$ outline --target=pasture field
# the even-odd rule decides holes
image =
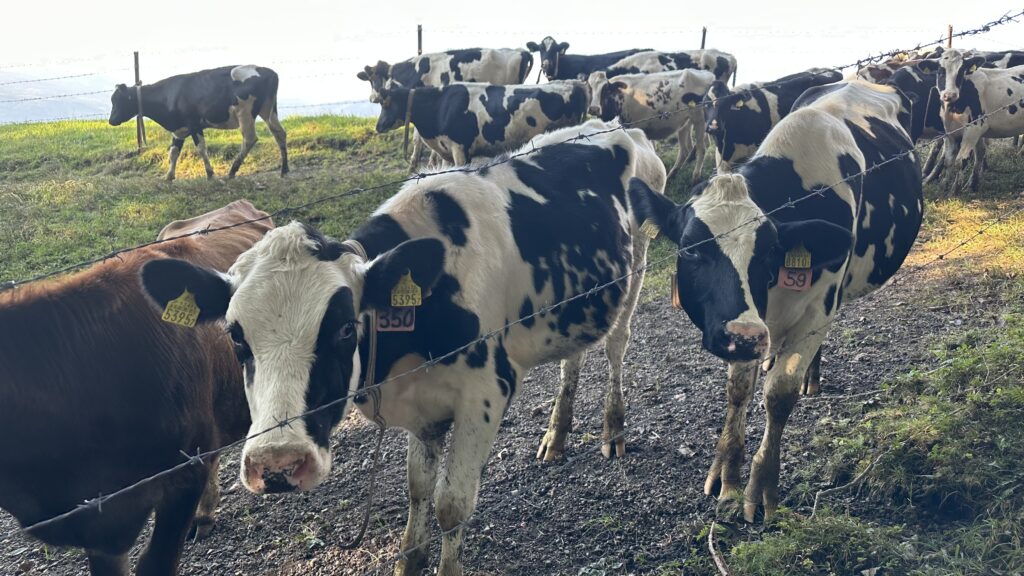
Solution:
[[[703,495],[702,486],[724,415],[725,364],[699,349],[699,332],[667,302],[670,263],[652,271],[633,321],[633,339],[626,360],[627,458],[607,462],[598,453],[607,365],[602,352],[592,352],[582,375],[566,460],[543,466],[534,459],[557,384],[557,365],[535,369],[505,418],[484,477],[477,514],[470,525],[463,557],[468,575],[620,575],[717,574],[708,549],[708,529],[715,520],[715,547],[735,574],[881,575],[892,574],[1020,574],[1024,563],[1024,283],[1024,213],[976,232],[1024,203],[1024,160],[1003,143],[994,143],[980,194],[954,197],[934,187],[928,188],[925,229],[896,283],[845,306],[825,345],[822,395],[801,400],[784,435],[781,488],[785,507],[768,525],[736,523],[731,508]],[[201,162],[188,142],[179,161],[177,182],[163,182],[169,137],[150,123],[150,149],[136,153],[133,126],[111,127],[102,121],[0,126],[0,282],[22,279],[154,238],[163,225],[244,198],[270,213],[357,188],[371,187],[405,177],[401,132],[375,135],[372,120],[327,116],[285,119],[293,174],[280,178],[278,150],[261,122],[259,142],[235,181],[205,179]],[[341,550],[359,523],[369,472],[375,429],[355,416],[336,434],[334,471],[316,492],[255,497],[237,486],[238,452],[223,457],[220,478],[224,494],[217,527],[209,538],[186,546],[181,573],[220,575],[346,575],[391,573],[406,514],[404,434],[388,432],[369,533],[358,550]],[[0,575],[85,575],[85,557],[78,551],[49,548],[20,534],[12,517],[0,512]],[[279,225],[293,218],[317,225],[327,234],[343,237],[397,189],[396,185],[296,210],[275,219]],[[242,142],[236,131],[208,131],[207,140],[215,170],[223,176]],[[748,420],[747,462],[752,456],[765,422],[757,397]],[[689,194],[685,169],[667,191],[677,201]],[[650,261],[671,254],[669,242],[655,241]],[[837,486],[849,487],[822,496],[811,518],[817,492]],[[661,147],[666,162],[675,150]]]

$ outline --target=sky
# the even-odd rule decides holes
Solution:
[[[501,4],[453,0],[434,2],[390,0],[378,12],[372,3],[311,0],[274,1],[250,0],[242,4],[204,0],[177,0],[171,4],[113,0],[72,3],[42,0],[5,4],[5,31],[0,36],[0,123],[109,113],[109,94],[117,82],[133,84],[132,51],[140,51],[142,82],[152,82],[171,75],[231,64],[257,64],[274,68],[281,77],[279,100],[283,115],[331,112],[375,115],[375,107],[366,102],[369,86],[354,76],[363,66],[381,60],[394,62],[416,55],[416,26],[422,24],[424,52],[471,47],[520,47],[549,35],[570,45],[569,53],[588,54],[631,48],[650,48],[667,51],[700,48],[701,28],[707,26],[707,46],[731,53],[738,59],[738,82],[767,81],[812,67],[845,64],[878,52],[908,47],[941,37],[950,23],[955,31],[973,28],[1023,7],[999,0],[907,2],[868,0],[849,2],[739,0],[702,7],[690,2],[655,0],[636,5],[576,1],[532,0]],[[1006,24],[986,34],[953,41],[955,47],[988,50],[1024,49],[1023,22]],[[2,101],[82,93],[96,94],[21,102]],[[78,76],[42,82],[23,81],[54,76]],[[528,81],[535,81],[538,63]]]

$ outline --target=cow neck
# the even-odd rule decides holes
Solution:
[[[383,429],[386,425],[380,411],[381,397],[380,388],[376,386],[376,366],[378,339],[376,310],[368,311],[369,319],[367,330],[368,338],[368,352],[364,379],[359,386],[360,392],[356,393],[356,398],[360,397],[369,398],[373,406],[373,420]],[[368,259],[366,250],[358,240],[349,239],[342,242],[345,246],[349,247],[353,253],[365,263]]]
[[[141,98],[142,104],[143,115],[149,118],[167,130],[173,132],[182,127],[175,124],[173,115],[166,104],[159,98],[154,95],[152,86],[138,86],[136,92],[137,98]]]

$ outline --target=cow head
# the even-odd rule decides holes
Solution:
[[[705,130],[715,141],[720,152],[724,150],[724,125],[728,122],[723,118],[729,114],[733,108],[737,110],[745,106],[745,100],[741,94],[733,94],[725,82],[716,79],[711,85],[703,98],[702,103],[705,121]]]
[[[443,244],[435,239],[411,239],[365,263],[349,246],[321,236],[317,231],[295,222],[271,231],[238,259],[226,275],[175,259],[149,261],[142,269],[141,278],[144,289],[161,309],[188,289],[199,308],[199,322],[224,320],[243,372],[252,425],[241,456],[241,482],[254,493],[308,490],[322,482],[331,469],[330,434],[351,408],[352,400],[339,401],[357,390],[361,371],[359,344],[366,336],[367,312],[390,305],[388,294],[406,271],[426,291],[436,283],[444,264]],[[333,402],[340,403],[282,426],[281,422]]]
[[[124,84],[117,84],[111,98],[112,107],[109,119],[109,124],[113,126],[118,126],[136,116],[138,112],[137,95],[135,89],[130,89]]]
[[[630,200],[639,222],[649,218],[659,225],[666,238],[678,245],[676,280],[681,305],[689,317],[702,332],[702,345],[712,354],[729,361],[747,361],[759,359],[769,350],[770,340],[765,318],[769,288],[774,285],[787,250],[802,245],[810,251],[814,268],[833,266],[847,257],[851,247],[851,235],[848,230],[822,220],[782,222],[766,215],[750,196],[746,179],[741,174],[723,174],[695,187],[693,199],[684,205],[677,205],[663,195],[652,192],[641,180],[633,179],[630,184]]]
[[[970,75],[986,62],[983,56],[969,57],[959,50],[953,49],[947,49],[938,60],[939,66],[937,72],[937,86],[940,91],[941,100],[945,104],[952,104],[958,100],[965,77]]]
[[[386,84],[390,78],[390,66],[387,62],[379,61],[375,66],[365,66],[363,71],[357,72],[357,78],[364,81],[368,81],[371,86],[370,102],[379,103],[383,100],[381,94]]]
[[[621,114],[624,97],[624,90],[628,87],[624,82],[610,81],[604,71],[598,71],[591,74],[588,79],[588,85],[591,95],[591,102],[589,108],[590,115],[598,117],[605,121],[609,121]]]
[[[383,88],[380,94],[381,98],[380,102],[381,108],[376,128],[378,133],[384,133],[394,129],[404,124],[408,110],[408,102],[414,91],[409,89],[389,86]]]
[[[557,76],[559,66],[558,65],[560,58],[564,56],[569,46],[567,42],[559,43],[549,36],[544,38],[540,44],[533,42],[527,42],[527,48],[532,52],[539,52],[541,59],[541,66],[545,75],[548,80],[554,80]]]

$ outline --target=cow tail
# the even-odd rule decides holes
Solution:
[[[268,69],[269,73],[267,92],[267,96],[272,104],[272,112],[276,115],[278,111],[277,95],[279,86],[279,75],[274,71]]]
[[[532,53],[525,51],[521,51],[520,53],[522,57],[520,63],[520,67],[518,79],[518,84],[524,84],[526,81],[532,68],[534,60],[533,59]]]

